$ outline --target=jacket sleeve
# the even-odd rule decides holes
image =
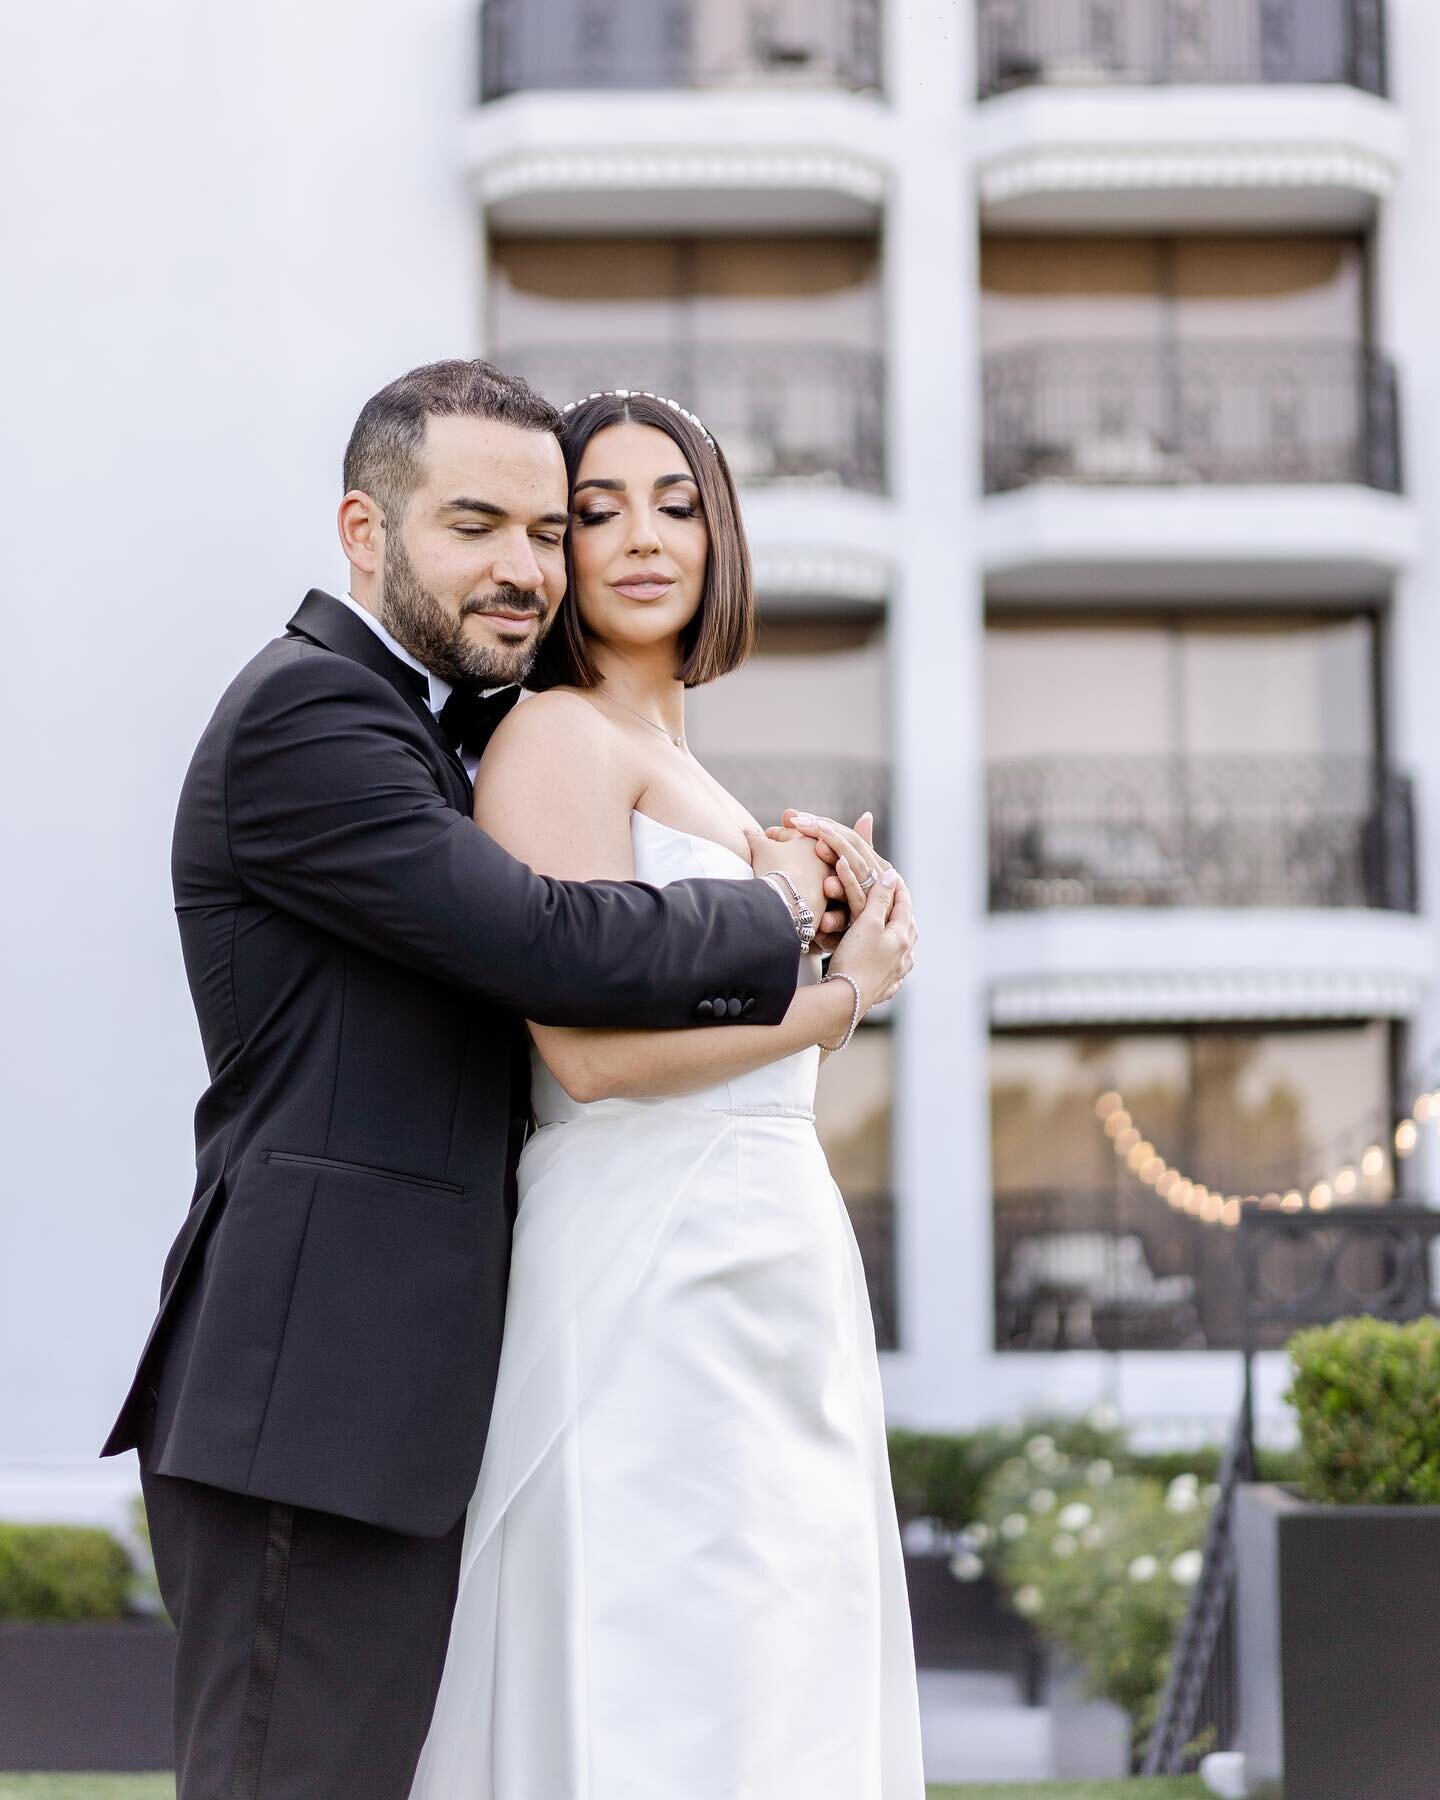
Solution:
[[[396,962],[543,1024],[660,1029],[715,1022],[698,1004],[719,995],[754,1002],[742,1015],[748,1023],[778,1023],[793,996],[798,970],[797,942],[787,908],[767,882],[686,881],[658,889],[635,882],[563,882],[536,875],[445,801],[428,761],[433,752],[418,720],[381,678],[340,656],[299,656],[281,663],[257,686],[240,713],[227,750],[225,799],[231,859],[241,885],[258,899]]]

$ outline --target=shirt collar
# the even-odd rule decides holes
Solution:
[[[428,683],[427,707],[437,719],[452,691],[452,685],[442,677],[426,667],[393,637],[379,619],[347,592],[338,599],[371,630],[393,656],[426,679]]]

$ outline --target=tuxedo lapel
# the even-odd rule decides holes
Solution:
[[[428,685],[424,677],[391,654],[376,635],[335,598],[318,589],[310,589],[287,627],[287,634],[302,637],[357,662],[385,678],[408,703],[437,746],[452,779],[451,786],[463,794],[456,806],[468,813],[472,791],[464,766],[427,704]]]

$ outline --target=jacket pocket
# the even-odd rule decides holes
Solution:
[[[262,1160],[268,1164],[285,1165],[368,1179],[392,1185],[405,1186],[463,1202],[467,1191],[461,1185],[355,1162],[308,1154],[271,1150],[262,1151]]]

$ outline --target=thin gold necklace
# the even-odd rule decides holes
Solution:
[[[665,727],[642,714],[612,693],[597,684],[598,690],[616,704],[620,705],[643,723],[659,732],[679,749],[688,750],[687,741],[683,733],[677,735],[669,733]]]

